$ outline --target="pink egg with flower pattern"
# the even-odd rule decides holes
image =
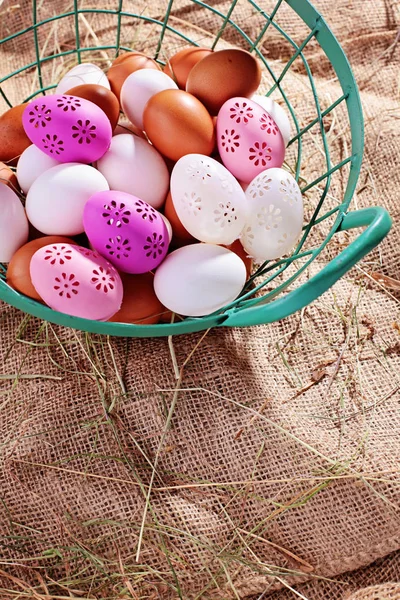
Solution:
[[[285,142],[279,129],[272,117],[258,104],[247,98],[235,97],[225,102],[218,113],[216,129],[219,154],[225,167],[240,181],[248,183],[261,172],[269,168],[282,166],[285,154]]]
[[[25,108],[22,119],[25,132],[34,145],[45,153],[61,163],[76,162],[88,164],[96,161],[102,157],[110,146],[112,134],[110,121],[102,109],[91,101],[73,96],[56,94],[47,96],[31,101]]]
[[[30,274],[33,285],[39,295],[50,308],[69,315],[89,319],[104,321],[112,317],[119,309],[122,303],[123,293],[123,285],[120,277],[114,266],[96,252],[73,244],[59,243],[45,246],[35,252],[30,263]]]
[[[153,270],[160,264],[167,254],[170,239],[166,225],[159,212],[143,200],[125,192],[113,191],[97,192],[89,198],[84,209],[83,220],[85,231],[92,246],[105,257],[121,271],[129,273],[140,274]]]

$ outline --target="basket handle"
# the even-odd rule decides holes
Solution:
[[[370,207],[347,213],[343,215],[338,231],[343,231],[360,227],[367,228],[337,256],[330,261],[324,268],[304,284],[287,294],[268,304],[242,309],[234,308],[227,311],[227,317],[221,325],[235,327],[250,326],[274,322],[284,318],[303,308],[325,292],[352,267],[380,243],[390,230],[392,222],[387,210],[381,207]]]

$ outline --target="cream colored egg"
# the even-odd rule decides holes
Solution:
[[[171,224],[167,217],[163,214],[159,212],[158,213],[164,222],[167,230],[169,239],[169,243],[171,243],[173,235],[173,232]]]
[[[290,173],[280,168],[272,168],[264,171],[254,178],[246,190],[246,196],[249,206],[249,212],[246,224],[241,236],[241,242],[248,255],[253,258],[256,263],[260,264],[267,260],[277,259],[290,252],[301,234],[303,223],[303,203],[300,189],[296,181]]]
[[[104,176],[108,182],[110,189],[128,193],[138,197],[157,209],[161,207],[165,200],[169,186],[169,173],[164,160],[157,150],[145,140],[129,133],[113,136],[109,149],[97,163],[97,168]]]
[[[195,238],[203,242],[228,245],[234,242],[240,235],[246,222],[248,205],[244,192],[236,179],[225,167],[212,158],[198,154],[188,154],[177,161],[173,169],[171,177],[171,193],[174,206],[177,215],[184,228]]]
[[[28,193],[26,203],[26,209],[29,220],[36,229],[48,235],[60,235],[71,236],[83,233],[83,210],[88,199],[97,192],[109,190],[108,184],[105,178],[101,173],[91,166],[78,163],[65,163],[51,168],[40,175],[33,183]]]
[[[29,228],[27,218],[23,207],[19,198],[15,192],[6,185],[0,185],[0,262],[9,262],[14,254],[28,239]]]
[[[235,299],[240,293],[246,281],[246,268],[241,258],[231,251],[219,245],[198,243],[182,247],[169,254],[157,269],[155,274],[154,283],[155,293],[162,304],[168,309],[178,314],[197,317],[210,314],[220,309]]]
[[[141,69],[130,74],[125,81],[122,87],[120,96],[122,109],[129,121],[143,130],[143,114],[145,106],[152,96],[159,92],[169,89],[178,89],[176,83],[167,75],[160,71],[152,69]]]
[[[39,148],[32,144],[22,154],[19,159],[17,166],[17,178],[21,188],[26,195],[34,181],[44,172],[50,168],[59,164],[57,160],[42,152]]]
[[[69,90],[79,85],[88,84],[94,84],[101,85],[111,90],[108,79],[101,69],[97,65],[90,63],[83,63],[77,65],[68,71],[63,77],[59,83],[55,91],[56,94],[64,94]]]

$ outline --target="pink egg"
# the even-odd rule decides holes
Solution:
[[[235,97],[225,102],[218,113],[217,122],[217,140],[219,152],[224,165],[236,178],[242,182],[248,183],[261,172],[269,168],[282,166],[285,154],[285,144],[281,133],[272,117],[258,104],[247,98]]]
[[[86,248],[70,244],[57,243],[45,246],[37,251],[33,256],[30,263],[30,273],[33,285],[38,293],[47,305],[53,309],[73,316],[90,319],[103,321],[107,320],[117,312],[121,306],[123,295],[123,287],[121,279],[116,269],[106,260],[97,253]]]
[[[85,231],[92,246],[120,270],[129,273],[144,273],[154,269],[161,263],[168,251],[169,237],[166,226],[161,216],[152,206],[135,196],[124,192],[114,191],[97,192],[89,198],[84,209],[83,220]]]
[[[61,163],[76,162],[88,164],[101,158],[110,146],[112,134],[110,122],[103,110],[93,103],[85,99],[67,95],[60,95],[56,94],[33,100],[25,108],[22,119],[25,131],[32,143],[45,153]]]

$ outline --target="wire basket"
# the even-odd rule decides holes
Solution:
[[[259,5],[253,0],[213,1],[208,4],[200,0],[168,0],[146,4],[133,0],[99,0],[95,7],[74,0],[70,9],[62,13],[41,14],[43,4],[50,12],[59,2],[40,3],[32,0],[32,23],[16,32],[3,28],[1,47],[6,59],[1,62],[12,66],[12,72],[1,75],[0,92],[6,108],[54,89],[61,75],[76,63],[96,61],[106,70],[119,52],[134,49],[142,50],[162,64],[179,48],[189,44],[217,49],[239,45],[254,54],[262,63],[264,92],[284,104],[292,117],[293,135],[288,147],[286,166],[295,175],[304,196],[307,215],[301,238],[291,255],[262,265],[253,274],[239,298],[214,314],[199,318],[190,318],[152,325],[137,325],[94,321],[73,317],[57,312],[18,293],[6,284],[4,264],[0,269],[0,298],[27,313],[55,323],[91,332],[118,336],[151,337],[188,333],[220,326],[247,326],[277,321],[303,308],[328,289],[345,273],[377,245],[389,231],[391,224],[390,215],[382,208],[376,206],[347,213],[359,175],[363,151],[363,117],[357,85],[343,50],[318,11],[306,0],[279,0],[266,7],[268,0]],[[322,99],[313,70],[318,67],[312,57],[316,52],[322,69],[331,72],[330,80],[337,80],[337,98]],[[335,242],[338,232],[364,227],[360,235],[345,247]],[[348,140],[337,152],[337,136],[331,135],[332,123],[338,113],[345,128],[341,135]],[[56,27],[68,34],[65,42],[49,44]],[[310,143],[315,145],[318,158],[309,170]],[[30,62],[24,64],[25,52],[19,52],[20,42],[33,53]],[[30,93],[20,97],[21,80],[29,80]],[[315,259],[327,251],[330,261],[316,264]],[[268,56],[269,46],[278,50],[279,60]],[[300,80],[304,92],[299,101],[297,94]],[[339,194],[333,180],[340,176]],[[282,24],[290,22],[294,31]],[[300,30],[304,37],[298,40]]]

